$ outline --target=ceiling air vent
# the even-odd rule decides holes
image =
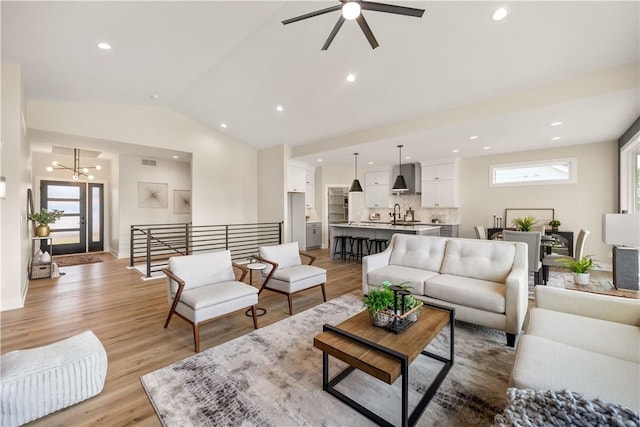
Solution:
[[[156,160],[148,159],[142,159],[142,165],[152,166],[156,166]]]

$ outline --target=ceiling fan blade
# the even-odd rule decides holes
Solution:
[[[391,13],[409,16],[418,17],[422,17],[425,11],[426,10],[420,9],[394,5],[365,1],[360,2],[362,10],[369,10],[373,11]]]
[[[356,20],[370,44],[372,48],[373,49],[377,48],[379,45],[369,26],[367,22],[362,14],[360,14]]]
[[[341,5],[331,7],[312,12],[282,21],[282,24],[285,25],[302,20],[331,12],[339,10],[343,7]]]
[[[332,42],[345,20],[345,19],[341,14],[336,24],[331,32],[322,48],[322,50],[327,50],[329,46]]]

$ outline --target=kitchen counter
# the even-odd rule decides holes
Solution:
[[[355,224],[329,224],[330,252],[333,256],[335,242],[333,236],[348,235],[354,237],[363,237],[390,240],[392,235],[398,233],[407,234],[440,236],[440,225],[394,225],[387,223],[371,224],[373,223],[357,223]]]

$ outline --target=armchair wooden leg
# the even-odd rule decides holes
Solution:
[[[251,309],[252,311],[252,315],[253,319],[254,329],[258,329],[257,317],[256,312],[256,306],[254,305],[253,304]]]
[[[164,328],[167,328],[170,321],[174,312],[173,309],[171,309],[167,317],[166,321],[164,325]]]
[[[289,309],[290,315],[293,315],[293,307],[292,296],[291,294],[287,294],[288,298]]]
[[[193,325],[193,331],[195,347],[195,352],[198,353],[199,353],[199,346],[200,342],[199,337],[199,325],[195,323]]]
[[[326,296],[325,284],[323,284],[325,283],[321,284],[321,288],[323,297],[323,301],[325,302],[327,301]]]

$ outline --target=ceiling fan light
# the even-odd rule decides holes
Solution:
[[[342,16],[348,20],[352,20],[356,19],[360,15],[361,7],[359,3],[355,1],[349,1],[342,6]]]

